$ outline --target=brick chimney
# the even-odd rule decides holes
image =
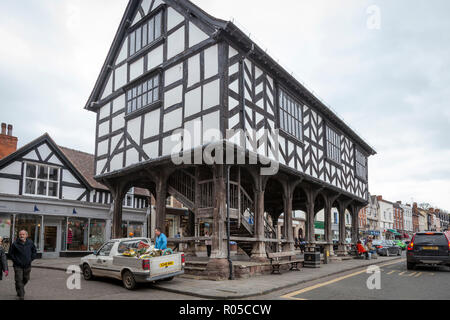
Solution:
[[[17,146],[18,138],[13,136],[12,135],[13,127],[14,126],[10,125],[7,126],[6,122],[1,124],[0,145],[0,159],[2,159],[7,156],[16,151],[17,150]]]

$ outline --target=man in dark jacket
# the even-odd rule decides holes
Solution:
[[[34,244],[31,240],[27,239],[28,235],[27,231],[23,230],[19,232],[19,238],[11,246],[9,253],[10,257],[13,262],[17,295],[22,301],[24,299],[25,293],[24,287],[28,282],[30,278],[31,268],[31,263],[36,257],[37,250]]]

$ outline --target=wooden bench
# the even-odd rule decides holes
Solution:
[[[298,269],[298,264],[303,262],[303,260],[292,258],[296,256],[295,252],[291,251],[292,252],[280,252],[272,253],[266,252],[267,256],[270,261],[272,269],[271,275],[272,274],[281,274],[280,271],[280,266],[283,265],[291,265],[290,269],[288,270],[293,271],[300,271],[299,267]],[[283,260],[283,258],[290,258],[287,260]]]

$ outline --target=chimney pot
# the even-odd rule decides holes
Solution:
[[[7,135],[9,136],[13,136],[12,135],[13,126],[12,125],[8,125],[8,131]]]
[[[6,135],[6,123],[2,123],[1,126],[1,133],[2,135]]]

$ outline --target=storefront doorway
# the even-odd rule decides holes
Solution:
[[[60,225],[57,223],[45,223],[44,230],[44,244],[43,259],[51,259],[58,258],[61,250],[60,245],[61,241],[60,240]]]

